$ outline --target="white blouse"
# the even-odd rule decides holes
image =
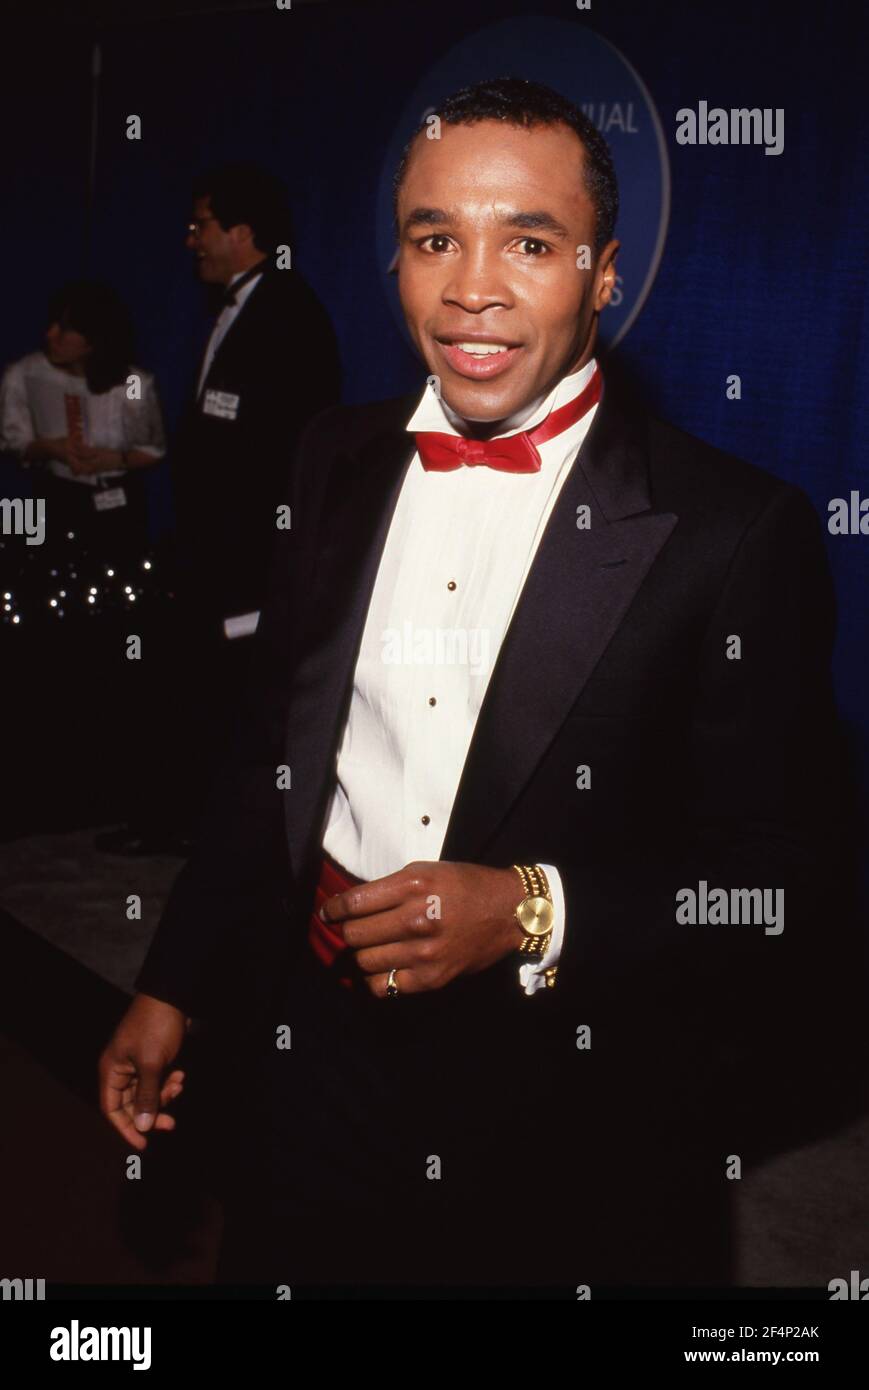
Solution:
[[[157,459],[164,456],[166,449],[162,415],[153,374],[132,365],[129,372],[140,379],[140,399],[129,399],[126,381],[98,395],[90,392],[86,379],[56,368],[40,350],[8,366],[0,382],[0,449],[20,456],[35,438],[60,438],[68,434],[66,397],[80,397],[84,443],[94,448],[145,452]],[[97,474],[76,474],[61,459],[51,459],[45,465],[53,475],[96,488],[99,479],[122,477],[128,470],[110,470]]]

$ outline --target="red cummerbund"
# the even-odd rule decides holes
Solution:
[[[326,968],[335,968],[343,985],[352,986],[352,978],[345,969],[342,976],[342,964],[350,964],[340,960],[342,956],[349,957],[350,953],[344,942],[341,923],[324,923],[317,914],[325,899],[363,880],[346,873],[324,854],[321,864],[320,878],[316,888],[308,932],[309,944],[317,957]]]

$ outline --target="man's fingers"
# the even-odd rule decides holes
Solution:
[[[183,1082],[170,1077],[162,1086],[160,1094],[160,1103],[163,1107],[183,1092]],[[124,1107],[132,1107],[136,1094],[136,1083],[134,1079],[122,1092],[122,1103]],[[132,1116],[132,1109],[129,1110]]]
[[[184,1071],[173,1071],[166,1079],[163,1084],[160,1095],[161,1105],[165,1105],[182,1093],[184,1088]]]
[[[185,1071],[171,1065],[183,1041],[184,1013],[147,995],[138,995],[99,1060],[99,1085],[100,1109],[128,1146],[140,1152],[147,1146],[146,1135],[152,1130],[172,1130],[175,1126],[174,1118],[162,1114],[163,1109],[183,1092]]]
[[[418,971],[393,967],[396,971],[392,982],[397,987],[399,994],[411,994],[428,991],[435,987],[432,983],[425,983],[425,976]],[[372,994],[387,1001],[387,1006],[391,997],[386,993],[390,976],[387,972],[371,976],[366,982],[368,988]]]
[[[411,895],[418,891],[423,891],[419,870],[435,866],[414,863],[381,878],[365,883],[354,885],[338,894],[326,899],[319,912],[325,921],[343,921],[386,911],[399,906]]]
[[[143,1063],[139,1067],[138,1083],[133,1106],[133,1116],[135,1127],[141,1134],[151,1129],[159,1112],[161,1095],[160,1068],[157,1063]]]
[[[147,1138],[138,1131],[134,1123],[132,1106],[129,1105],[112,1112],[106,1117],[126,1142],[138,1151],[143,1151],[147,1146]],[[156,1120],[152,1126],[153,1130],[170,1131],[176,1127],[175,1117],[161,1112],[157,1115]]]
[[[108,1113],[106,1117],[128,1145],[140,1151],[146,1147],[147,1141],[136,1129],[132,1121],[131,1114],[121,1107]]]
[[[426,963],[427,948],[433,943],[410,942],[392,939],[386,945],[379,945],[355,951],[356,961],[360,969],[368,975],[387,973],[391,969],[407,969],[423,967]]]
[[[369,917],[345,920],[341,925],[341,931],[347,946],[355,950],[400,943],[418,943],[421,937],[432,934],[434,928],[432,920],[428,919],[424,908],[418,907],[412,909],[405,905],[399,909],[381,912]]]
[[[101,1058],[99,1072],[100,1081],[99,1092],[99,1102],[102,1113],[107,1117],[117,1110],[127,1090],[134,1085],[136,1076],[135,1067],[132,1062],[110,1059],[105,1055]]]

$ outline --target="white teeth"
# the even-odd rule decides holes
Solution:
[[[476,342],[460,343],[453,344],[471,355],[482,356],[506,352],[508,348],[504,345],[496,344],[487,344]]]

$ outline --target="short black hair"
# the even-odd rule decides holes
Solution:
[[[427,128],[431,114],[437,115],[443,124],[472,124],[485,120],[499,120],[511,125],[529,128],[563,123],[575,132],[584,147],[584,185],[595,210],[595,228],[594,253],[598,254],[612,237],[618,216],[619,198],[617,178],[609,145],[590,119],[574,104],[550,87],[521,77],[508,76],[479,82],[448,97],[434,112],[423,118],[405,146],[393,179],[393,212],[395,232],[398,239],[398,197],[406,172],[412,147],[418,135]]]
[[[132,319],[125,303],[111,286],[96,280],[70,281],[53,292],[49,300],[47,321],[80,332],[92,349],[83,363],[88,387],[94,394],[101,394],[126,380],[131,368],[134,346]]]
[[[279,179],[254,163],[239,161],[219,165],[205,171],[195,179],[192,192],[194,198],[209,198],[212,211],[224,229],[243,223],[251,227],[255,244],[259,250],[273,255],[278,245],[291,243],[291,220],[285,187]]]

